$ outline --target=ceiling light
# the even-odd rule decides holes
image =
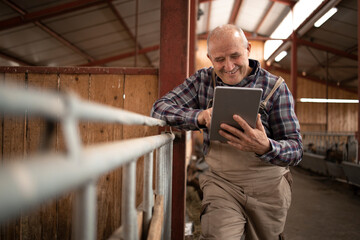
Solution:
[[[271,38],[282,39],[287,39],[293,32],[293,30],[298,28],[306,19],[324,0],[300,0],[296,2],[296,3],[293,9],[293,13],[291,10],[288,14],[277,27],[274,31],[270,36]],[[282,40],[266,40],[264,47],[264,59],[267,60],[278,48],[283,42]]]
[[[353,99],[332,99],[314,98],[300,98],[300,102],[321,103],[359,103],[359,100]]]
[[[319,27],[325,22],[338,11],[338,9],[334,7],[335,8],[332,8],[326,13],[318,20],[314,23],[315,28],[316,27]]]
[[[286,51],[282,51],[280,54],[275,57],[275,61],[278,62],[282,60],[287,54],[287,52]]]

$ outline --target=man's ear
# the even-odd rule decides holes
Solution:
[[[208,53],[207,55],[208,59],[209,59],[213,66],[214,66],[214,64],[212,60],[212,59]]]
[[[249,41],[247,46],[248,56],[250,55],[251,49],[251,44]]]

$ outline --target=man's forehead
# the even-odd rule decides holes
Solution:
[[[242,55],[241,52],[238,51],[228,52],[227,53],[223,52],[219,51],[221,52],[215,52],[211,55],[215,58],[220,58],[224,57],[228,55],[228,56],[237,55]]]

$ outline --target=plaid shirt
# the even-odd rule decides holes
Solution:
[[[164,120],[171,126],[184,130],[198,130],[203,129],[204,139],[204,154],[206,154],[209,148],[210,142],[208,129],[204,126],[199,126],[197,122],[198,113],[207,108],[213,97],[214,89],[211,78],[212,67],[198,70],[196,73],[188,78],[180,85],[155,102],[150,116]],[[301,161],[303,152],[299,123],[294,111],[294,101],[292,95],[284,81],[269,100],[265,110],[261,114],[261,120],[271,144],[272,150],[258,157],[264,161],[281,166],[297,165]],[[249,59],[249,65],[253,69],[251,73],[239,83],[235,87],[262,88],[263,92],[262,100],[264,100],[275,84],[278,78],[260,67],[259,61]],[[227,86],[216,75],[216,86]]]

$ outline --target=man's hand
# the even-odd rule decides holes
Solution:
[[[205,110],[203,110],[198,116],[198,120],[197,118],[198,124],[199,125],[204,125],[208,128],[210,128],[211,121],[212,109],[213,108],[209,108]]]
[[[239,125],[244,131],[238,129],[226,124],[221,124],[220,127],[227,131],[219,130],[220,135],[224,137],[228,140],[228,144],[229,144],[240,150],[250,152],[254,152],[259,155],[262,155],[266,153],[271,150],[271,145],[261,121],[259,113],[258,115],[255,129],[251,128],[244,119],[237,115],[234,115],[233,118]]]

